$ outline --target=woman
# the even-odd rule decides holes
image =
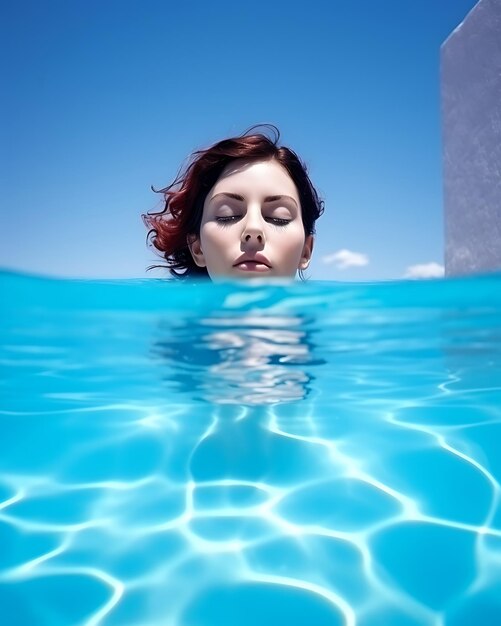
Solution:
[[[323,205],[307,174],[306,168],[291,149],[278,146],[279,132],[274,126],[266,126],[274,132],[273,140],[252,128],[241,136],[223,140],[207,149],[195,152],[190,163],[171,185],[159,191],[166,197],[163,211],[142,216],[149,230],[148,237],[164,259],[171,274],[177,277],[209,277],[213,280],[265,277],[291,278],[308,267],[313,249],[315,222],[323,211]]]

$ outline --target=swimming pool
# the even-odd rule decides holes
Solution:
[[[452,280],[366,284],[316,282],[285,285],[178,285],[159,280],[115,281],[65,281],[4,273],[0,275],[1,304],[0,603],[3,624],[10,626],[216,626],[253,625],[350,626],[492,626],[501,624],[501,275]]]

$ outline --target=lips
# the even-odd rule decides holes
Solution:
[[[248,255],[243,255],[238,259],[233,267],[244,266],[248,269],[258,268],[264,266],[269,269],[272,267],[269,261],[263,254],[257,254],[252,256]]]

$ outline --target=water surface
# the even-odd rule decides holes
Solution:
[[[338,626],[496,626],[501,623],[501,275],[455,280],[361,284],[319,282],[272,285],[179,285],[160,280],[126,281],[64,281],[0,273],[1,306],[0,457],[0,607],[7,626]]]

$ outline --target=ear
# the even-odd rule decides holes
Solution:
[[[311,259],[314,242],[314,238],[313,235],[308,235],[306,237],[298,269],[303,270],[307,269],[309,265]]]
[[[200,237],[194,234],[187,235],[187,243],[194,261],[197,266],[205,268],[206,264],[203,252],[201,248]]]

